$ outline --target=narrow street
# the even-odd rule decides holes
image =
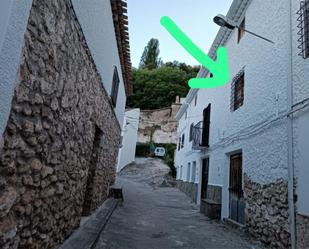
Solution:
[[[120,174],[117,179],[117,183],[123,186],[125,202],[115,210],[110,220],[101,235],[95,247],[97,249],[107,248],[112,249],[154,249],[173,248],[200,249],[204,248],[211,249],[224,249],[261,248],[256,243],[252,242],[241,232],[216,221],[212,221],[200,213],[196,206],[192,204],[189,198],[175,187],[169,187],[164,175],[170,170],[160,160],[154,159],[146,159],[138,158],[135,165],[126,167]]]

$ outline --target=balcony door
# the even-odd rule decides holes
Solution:
[[[205,146],[209,146],[209,138],[210,124],[210,120],[211,104],[210,104],[204,109],[203,114],[203,126],[202,137],[202,141],[201,145]]]

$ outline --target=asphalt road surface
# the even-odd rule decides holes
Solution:
[[[166,187],[166,175],[170,169],[160,160],[154,159],[137,158],[136,164],[126,167],[119,175],[117,179],[117,183],[122,185],[124,190],[124,203],[115,210],[109,222],[100,236],[95,248],[100,249],[106,248],[111,249],[165,249],[174,248],[197,249],[262,249],[260,244],[250,240],[244,233],[220,222],[210,220],[205,216],[199,212],[198,208],[193,204],[187,196],[176,188],[172,187]]]

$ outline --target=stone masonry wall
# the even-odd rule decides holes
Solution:
[[[244,194],[246,202],[246,226],[251,235],[255,237],[272,248],[280,248],[285,249],[290,248],[290,238],[288,218],[288,190],[287,181],[279,180],[271,184],[263,185],[253,182],[246,176],[245,177]]]
[[[95,208],[106,198],[108,186],[113,183],[120,136],[120,127],[114,113],[108,96],[103,88],[101,79],[97,71],[69,1],[65,0],[54,0],[50,1],[34,0],[27,28],[19,73],[9,119],[3,138],[3,146],[0,152],[0,248],[6,249],[23,248],[36,248],[40,249],[56,248],[79,224],[84,205],[91,211]],[[91,195],[90,203],[84,203],[85,195]],[[92,165],[92,171],[88,170]],[[88,175],[91,181],[87,180]]]
[[[297,248],[300,249],[308,249],[309,247],[309,217],[303,215],[297,214],[296,218],[297,222]]]

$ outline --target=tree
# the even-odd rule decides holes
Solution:
[[[170,106],[175,100],[176,96],[185,97],[189,89],[188,84],[188,80],[191,78],[196,77],[199,67],[194,67],[188,66],[184,63],[176,63],[172,62],[164,64],[162,67],[153,70],[143,69],[133,69],[132,75],[133,77],[133,95],[128,98],[127,102],[127,106],[134,108],[149,109],[154,109],[166,107]],[[181,64],[182,65],[182,69],[178,66]]]
[[[152,38],[148,43],[144,50],[143,54],[142,55],[139,66],[140,69],[147,69],[152,70],[158,68],[161,64],[162,63],[160,58],[159,57],[160,50],[159,49],[159,41],[156,39]]]

